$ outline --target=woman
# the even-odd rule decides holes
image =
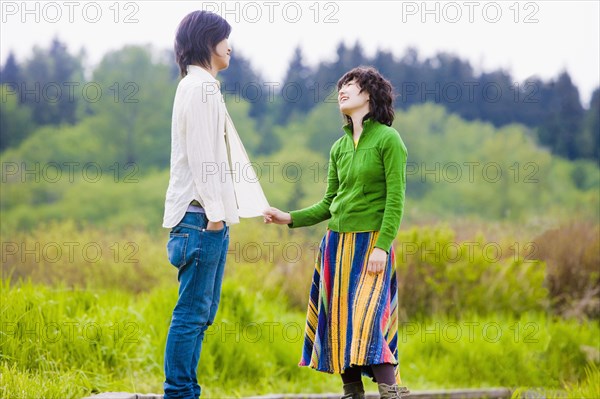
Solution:
[[[321,244],[315,269],[309,302],[303,352],[300,364],[320,371],[342,374],[344,398],[353,399],[365,398],[361,373],[376,380],[382,398],[398,398],[409,393],[406,388],[397,386],[401,383],[397,360],[397,289],[392,242],[396,235],[402,218],[405,188],[406,148],[398,132],[391,126],[394,116],[391,84],[372,67],[359,67],[347,72],[337,83],[339,107],[347,123],[343,128],[345,134],[333,144],[330,153],[327,190],[321,201],[307,208],[286,213],[276,208],[269,208],[264,214],[265,223],[286,224],[291,228],[313,225],[331,218]]]

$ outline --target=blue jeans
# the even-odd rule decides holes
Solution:
[[[170,231],[167,247],[169,262],[178,269],[179,295],[173,314],[167,338],[165,354],[165,370],[164,399],[185,399],[198,398],[202,392],[197,380],[197,369],[203,340],[206,329],[213,323],[219,303],[225,262],[229,243],[229,227],[225,226],[221,231],[206,231],[208,220],[204,213],[195,213],[187,212],[179,224]]]

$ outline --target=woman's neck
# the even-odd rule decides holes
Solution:
[[[362,123],[365,116],[368,112],[368,110],[357,110],[356,112],[350,115],[349,115],[352,121],[353,135],[356,139],[362,133],[363,129],[363,125]]]

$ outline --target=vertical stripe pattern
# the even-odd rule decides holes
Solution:
[[[378,237],[378,232],[357,232],[341,233],[328,230],[322,240],[315,266],[309,298],[302,356],[299,365],[330,373],[340,373],[352,366],[366,366],[385,363],[394,364],[397,383],[401,384],[398,362],[397,343],[398,330],[397,307],[397,286],[394,250],[390,249],[386,266],[383,272],[371,275],[367,270],[368,256],[373,249]],[[373,378],[371,367],[363,367],[363,374]]]

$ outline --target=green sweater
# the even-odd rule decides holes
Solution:
[[[290,212],[292,222],[288,226],[292,228],[309,226],[331,218],[327,228],[337,232],[380,231],[375,246],[389,252],[392,242],[396,235],[402,219],[405,195],[407,150],[398,132],[393,128],[368,118],[363,124],[363,130],[355,149],[351,129],[348,124],[343,128],[346,134],[336,141],[331,148],[326,193],[321,201],[307,208]]]

